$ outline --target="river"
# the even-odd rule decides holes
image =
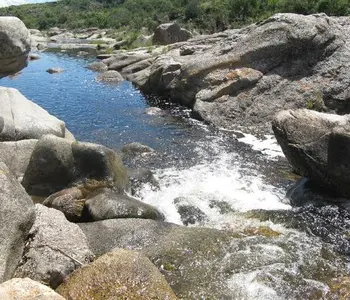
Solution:
[[[45,108],[52,114],[65,121],[66,125],[78,140],[99,143],[117,150],[128,143],[137,141],[154,148],[157,154],[142,163],[153,170],[159,183],[159,190],[145,183],[135,194],[144,202],[155,206],[165,214],[166,221],[182,224],[183,220],[176,203],[184,203],[189,209],[187,213],[193,214],[195,222],[188,226],[203,226],[249,233],[250,228],[257,229],[251,240],[245,240],[245,249],[239,249],[235,255],[241,254],[241,265],[228,283],[233,292],[233,299],[320,299],[329,289],[328,284],[332,278],[348,274],[348,262],[347,255],[349,251],[348,231],[350,227],[348,213],[333,205],[294,208],[285,196],[288,188],[294,181],[290,168],[273,137],[267,135],[265,140],[259,140],[250,135],[216,129],[191,118],[190,110],[153,98],[147,98],[130,83],[125,81],[118,85],[100,83],[95,80],[96,74],[84,67],[93,59],[64,54],[42,53],[41,59],[34,61],[18,76],[1,79],[1,85],[17,88],[28,98]],[[162,113],[155,115],[145,113],[147,108],[156,105],[163,107]],[[66,71],[59,74],[49,74],[44,71],[50,67],[60,67]],[[259,243],[253,240],[256,231],[259,237]]]

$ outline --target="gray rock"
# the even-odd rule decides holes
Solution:
[[[89,69],[96,72],[104,72],[108,70],[107,64],[106,66],[104,63],[100,62],[94,62],[87,66],[88,70]]]
[[[159,184],[153,173],[150,169],[146,168],[135,168],[137,169],[128,168],[127,171],[130,180],[132,193],[135,194],[140,187],[144,184],[149,184],[155,189],[159,189]]]
[[[51,68],[50,68],[45,71],[50,74],[61,73],[65,70],[64,69],[55,67]]]
[[[145,109],[145,113],[149,115],[162,115],[166,113],[160,108],[156,107],[155,107],[149,107]]]
[[[78,267],[91,261],[93,257],[84,234],[76,224],[68,222],[62,212],[36,203],[36,220],[30,231],[30,238],[27,242],[22,260],[17,269],[15,275],[17,277],[28,277],[36,281],[39,281],[55,289],[65,278],[68,275]]]
[[[193,47],[186,46],[182,46],[180,49],[180,55],[183,56],[187,55],[191,55],[195,52],[195,48]]]
[[[85,56],[91,54],[89,52],[85,51],[78,51],[77,54],[77,56]]]
[[[316,185],[333,191],[335,196],[350,197],[350,188],[347,183],[350,179],[350,172],[348,167],[350,164],[348,153],[350,143],[350,119],[348,115],[342,116],[321,113],[304,109],[293,111],[294,110],[283,111],[277,114],[273,121],[273,130],[278,142],[287,158],[292,165],[296,172],[311,179]]]
[[[140,218],[145,219],[164,220],[164,216],[155,208],[134,198],[116,192],[116,191],[109,189],[101,189],[89,195],[86,200],[85,204],[88,213],[91,217],[93,221],[97,221],[109,219],[128,218]]]
[[[27,237],[35,218],[34,205],[32,199],[28,196],[23,188],[4,163],[0,162],[0,241],[0,283],[13,277],[16,268],[21,258]]]
[[[174,203],[181,218],[182,223],[187,226],[187,225],[199,223],[200,224],[207,220],[207,218],[205,214],[202,210],[190,203],[187,199],[183,197],[179,197],[179,198],[174,199],[173,203]]]
[[[61,29],[57,27],[53,27],[49,29],[47,33],[49,37],[50,36],[51,38],[51,36],[55,36],[63,33],[67,31],[66,29]]]
[[[31,195],[42,196],[48,196],[67,187],[80,182],[86,182],[86,184],[101,186],[110,186],[122,191],[127,188],[128,183],[127,172],[123,165],[119,156],[112,150],[100,145],[89,143],[74,142],[51,135],[48,135],[39,140],[33,152],[27,169],[24,175],[22,184]]]
[[[39,54],[35,53],[31,53],[30,55],[29,53],[29,60],[37,60],[41,58]]]
[[[124,79],[121,74],[117,71],[106,71],[97,76],[96,80],[98,81],[114,83],[119,83],[123,81]]]
[[[51,135],[47,135],[39,140],[33,152],[27,169],[24,175],[22,184],[29,194],[40,196],[47,196],[65,188],[73,181],[74,161],[71,142],[61,138]]]
[[[28,278],[14,278],[1,284],[0,285],[0,298],[4,300],[65,300],[64,298],[48,287],[38,282],[32,280]]]
[[[76,142],[72,144],[72,148],[75,164],[75,174],[76,180],[83,179],[91,179],[105,182],[116,189],[121,192],[127,188],[128,182],[127,172],[122,163],[120,156],[110,149],[101,145],[86,143]]]
[[[82,216],[85,202],[85,198],[82,190],[76,187],[72,187],[58,192],[51,195],[47,198],[45,200],[42,204],[50,208],[56,209],[64,213],[64,214],[68,221],[74,222],[78,221]]]
[[[0,155],[1,161],[3,161],[17,178],[23,177],[24,174],[27,168],[33,151],[35,147],[38,140],[31,139],[33,140],[24,140],[13,142],[0,142]]]
[[[73,33],[65,31],[55,35],[51,35],[51,32],[49,32],[50,40],[56,42],[62,42],[66,40],[74,39],[74,35]]]
[[[8,75],[13,74],[18,72],[27,66],[27,59],[30,49],[30,35],[28,30],[25,26],[23,22],[17,18],[13,17],[0,17],[0,32],[1,36],[0,41],[0,78]]]
[[[61,285],[56,291],[68,299],[74,299],[87,300],[94,299],[96,295],[102,295],[107,299],[143,299],[176,300],[177,298],[162,275],[149,259],[140,253],[133,251],[121,249],[117,249],[100,257],[90,265],[81,268],[73,273],[66,282]]]
[[[157,27],[154,32],[154,34],[152,40],[154,44],[166,45],[179,42],[185,41],[192,37],[192,34],[188,31],[180,27],[178,24],[174,23],[165,23],[167,24],[162,24]]]
[[[61,137],[65,137],[65,123],[62,121],[51,115],[45,110],[36,104],[24,97],[18,90],[11,88],[0,87],[0,141],[15,141],[25,139],[38,139],[46,134],[52,134]]]

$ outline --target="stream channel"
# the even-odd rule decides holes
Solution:
[[[131,142],[139,142],[155,149],[156,154],[133,162],[133,167],[148,167],[153,171],[159,183],[159,190],[146,184],[136,191],[136,196],[145,202],[156,206],[165,216],[168,222],[183,224],[184,218],[178,211],[177,203],[186,203],[187,226],[202,226],[240,232],[244,235],[238,249],[233,253],[227,253],[234,270],[227,285],[232,291],[232,299],[335,299],[330,294],[334,277],[348,276],[349,270],[348,260],[350,229],[350,214],[334,205],[293,207],[285,196],[288,188],[293,184],[295,179],[287,162],[272,136],[266,136],[264,141],[249,135],[217,129],[191,118],[191,110],[153,98],[147,98],[130,83],[124,80],[120,85],[100,83],[95,80],[97,74],[85,68],[93,59],[52,53],[41,53],[41,59],[32,62],[19,76],[1,79],[1,85],[18,89],[29,99],[35,102],[66,123],[67,128],[74,134],[77,140],[102,144],[116,150]],[[64,73],[50,75],[44,71],[51,67],[64,68]],[[148,114],[144,111],[151,106],[162,107],[162,112],[155,114]]]

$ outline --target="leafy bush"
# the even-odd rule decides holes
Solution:
[[[330,15],[349,15],[349,0],[58,0],[58,3],[51,3],[31,4],[1,8],[0,15],[10,15],[20,17],[29,28],[47,29],[54,26],[72,29],[76,28],[91,27],[123,29],[136,33],[145,27],[151,32],[161,23],[175,20],[184,26],[188,25],[203,32],[211,32],[220,31],[233,26],[239,26],[265,18],[277,12],[292,12],[306,14],[324,12]]]

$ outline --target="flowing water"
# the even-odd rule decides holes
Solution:
[[[285,195],[287,189],[293,182],[288,165],[274,139],[269,135],[262,141],[250,135],[213,128],[191,118],[189,110],[154,99],[147,99],[127,81],[117,85],[98,83],[95,79],[96,74],[84,67],[92,60],[61,54],[43,54],[41,59],[33,62],[17,77],[1,79],[1,85],[17,88],[28,98],[37,103],[62,120],[78,140],[100,143],[117,150],[125,144],[136,141],[151,146],[158,153],[138,162],[153,170],[159,183],[159,189],[145,183],[136,193],[141,200],[155,206],[164,213],[167,221],[192,226],[203,226],[240,232],[246,235],[236,253],[228,253],[228,258],[235,271],[227,284],[232,291],[232,299],[325,299],[329,298],[329,283],[333,277],[348,276],[349,229],[349,213],[333,206],[293,208]],[[159,104],[163,109],[161,114],[151,115],[145,113],[146,108]],[[44,71],[50,67],[59,67],[65,69],[64,73],[50,75]]]

